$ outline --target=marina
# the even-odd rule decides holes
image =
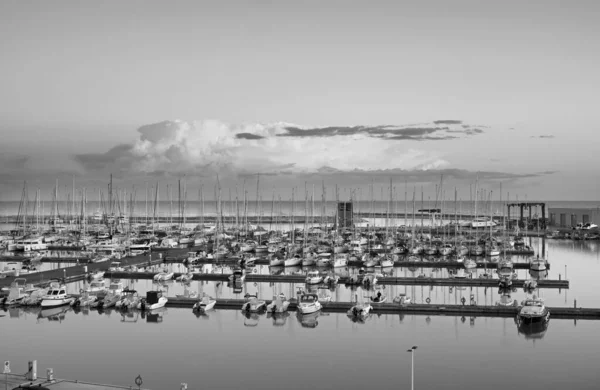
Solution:
[[[2,62],[0,69],[0,345],[0,390],[196,390],[415,389],[419,390],[598,389],[600,230],[596,89],[600,56],[594,36],[600,36],[600,2],[446,1],[235,1],[110,1],[97,2],[61,1],[4,1],[0,3]]]

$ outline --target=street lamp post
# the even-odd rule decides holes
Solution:
[[[414,390],[414,355],[417,348],[417,346],[414,346],[410,349],[406,351],[411,353],[412,364],[411,362],[411,390]]]

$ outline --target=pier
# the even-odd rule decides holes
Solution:
[[[40,378],[31,380],[27,378],[27,375],[9,374],[3,374],[0,384],[4,384],[4,388],[11,389],[19,388],[34,389],[67,390],[100,390],[123,389],[131,390],[133,386],[122,386],[106,384],[100,384],[68,379],[49,379],[49,377]],[[147,389],[140,387],[139,390],[147,390]]]
[[[498,287],[499,280],[490,278],[441,278],[419,277],[393,277],[383,276],[378,278],[378,285],[406,285],[441,286],[490,287]],[[300,275],[273,275],[247,274],[245,282],[284,283],[291,283],[304,284],[306,277],[304,274]],[[156,273],[150,272],[108,272],[104,275],[111,278],[124,279],[152,279]],[[228,281],[230,273],[194,273],[193,280],[202,281]],[[569,289],[569,280],[537,280],[538,288],[550,288]],[[340,277],[339,284],[342,285],[348,283],[350,279],[349,277]],[[513,280],[513,285],[519,287],[523,286],[524,280]],[[182,274],[175,273],[174,279]]]
[[[472,305],[468,303],[464,305],[440,304],[406,304],[402,305],[397,303],[371,303],[374,314],[400,314],[433,315],[472,316],[495,317],[515,317],[519,310],[517,306],[496,306]],[[600,309],[557,307],[549,307],[552,318],[569,319],[591,319],[596,320],[600,319]],[[322,312],[347,312],[355,303],[349,302],[322,302]],[[240,299],[216,299],[215,309],[240,310],[246,300]],[[191,308],[198,301],[190,298],[168,297],[167,307]],[[296,299],[291,299],[288,310],[296,311],[297,306]],[[264,300],[268,305],[270,300]]]

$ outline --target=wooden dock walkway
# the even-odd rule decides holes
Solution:
[[[397,303],[371,303],[373,307],[373,312],[379,314],[400,314],[433,315],[470,316],[499,317],[515,317],[518,313],[518,306],[495,306],[473,305],[431,304],[406,304],[402,305]],[[559,307],[548,307],[552,318],[569,319],[600,319],[600,309]],[[346,312],[355,304],[351,302],[322,302],[322,312]],[[216,299],[215,309],[240,310],[245,300],[239,299]],[[168,297],[167,307],[191,308],[197,300],[189,298]],[[296,311],[297,306],[296,299],[291,299],[288,310]],[[265,300],[268,305],[272,300]]]
[[[426,260],[422,261],[394,261],[394,268],[412,268],[464,268],[464,263],[453,261],[429,261]],[[218,260],[206,258],[198,259],[197,263],[202,264],[235,264],[239,261],[239,257],[223,259],[222,260]],[[477,261],[477,268],[497,269],[498,262],[486,261]],[[513,262],[513,269],[524,269],[529,270],[531,265],[527,262]],[[180,258],[166,257],[165,263],[177,264],[183,262],[184,258]],[[364,267],[363,263],[359,261],[348,261],[348,267]],[[258,259],[253,262],[257,265],[269,265],[269,260],[265,259]],[[549,271],[550,268],[550,263],[546,261],[546,266]]]
[[[418,277],[392,277],[384,276],[378,278],[378,284],[383,285],[417,285],[440,286],[493,287],[498,287],[499,280],[490,278],[440,278]],[[274,275],[246,274],[246,282],[287,283],[294,283],[301,284],[305,283],[306,275]],[[122,279],[153,279],[155,273],[149,272],[108,272],[104,275],[108,277]],[[193,280],[210,281],[227,281],[231,274],[227,273],[194,273]],[[538,288],[552,288],[569,289],[569,280],[538,280]],[[519,287],[523,286],[524,280],[513,280],[513,285]],[[341,277],[338,284],[344,284],[349,281],[349,277]],[[174,278],[182,275],[176,272]]]

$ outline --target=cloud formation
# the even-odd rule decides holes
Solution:
[[[462,124],[463,121],[459,120],[437,120],[433,122],[433,123],[437,125],[443,124],[448,125],[458,125]]]
[[[351,187],[368,185],[373,182],[385,183],[391,178],[402,181],[426,183],[439,182],[441,174],[449,183],[473,182],[477,177],[482,181],[514,181],[552,174],[548,172],[520,174],[490,171],[478,172],[455,168],[440,154],[415,148],[415,141],[442,141],[446,139],[463,138],[482,133],[481,126],[469,126],[462,123],[423,124],[406,126],[362,126],[302,127],[285,123],[231,125],[217,120],[191,121],[176,120],[160,122],[138,128],[139,139],[131,145],[118,145],[103,153],[78,155],[73,157],[90,177],[107,177],[110,173],[129,182],[138,179],[149,180],[160,177],[200,177],[203,182],[213,180],[218,172],[223,182],[234,186],[238,179],[253,180],[259,174],[264,177],[265,185],[292,188],[304,181],[313,182],[322,180]]]
[[[139,139],[131,145],[118,145],[104,153],[75,155],[74,159],[85,171],[119,174],[132,173],[155,176],[170,174],[210,175],[220,172],[242,175],[255,173],[278,174],[316,173],[327,167],[339,171],[363,170],[368,171],[386,168],[427,170],[445,167],[449,163],[437,154],[409,148],[406,143],[395,141],[439,141],[467,137],[484,132],[478,128],[464,128],[461,121],[444,121],[460,124],[395,126],[355,126],[303,127],[286,123],[231,125],[217,120],[191,121],[173,120],[143,126],[138,129]]]
[[[363,135],[378,138],[393,140],[421,141],[426,140],[446,140],[459,138],[459,135],[472,135],[483,133],[482,129],[459,126],[453,126],[462,124],[462,121],[452,120],[441,120],[434,122],[432,126],[396,126],[392,125],[372,126],[337,126],[310,128],[304,128],[293,126],[286,126],[283,128],[284,132],[276,134],[279,137],[326,137]],[[441,125],[453,125],[451,126],[439,126]]]

